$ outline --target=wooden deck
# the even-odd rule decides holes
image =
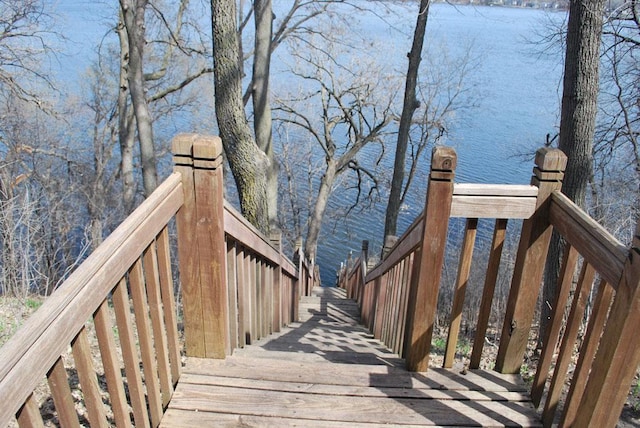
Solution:
[[[409,373],[404,368],[404,361],[381,345],[357,320],[357,309],[354,302],[346,299],[344,290],[333,288],[316,288],[311,297],[303,297],[300,309],[300,322],[275,335],[239,350],[225,360],[189,358],[162,422],[161,427],[227,426],[240,427],[264,426],[285,427],[301,426],[310,427],[442,426],[541,426],[540,418],[530,402],[529,394],[518,377],[490,371],[451,369],[431,369],[426,373]]]

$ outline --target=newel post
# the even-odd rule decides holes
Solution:
[[[637,225],[635,234],[614,299],[610,312],[581,402],[576,414],[574,426],[607,427],[616,426],[638,366],[640,365],[640,346],[638,346],[638,329],[640,325],[640,221]]]
[[[541,288],[541,283],[552,232],[548,217],[550,197],[553,192],[561,189],[562,181],[567,161],[565,154],[561,150],[544,147],[538,150],[536,154],[534,173],[531,184],[539,188],[535,213],[523,222],[522,229],[507,306],[496,364],[496,370],[503,373],[519,373],[526,348],[537,299]]]
[[[173,139],[174,171],[181,173],[185,201],[177,216],[179,266],[181,274],[186,352],[188,356],[212,358],[223,358],[230,353],[227,300],[226,259],[224,225],[223,219],[224,211],[222,166],[222,143],[219,137],[190,134],[180,134]]]
[[[428,360],[437,305],[438,294],[446,244],[447,234],[453,191],[453,182],[457,160],[456,152],[451,148],[445,147],[435,147],[432,153],[431,168],[426,199],[423,232],[420,248],[417,254],[410,286],[407,313],[407,326],[405,334],[407,368],[411,371],[426,371],[428,367]]]

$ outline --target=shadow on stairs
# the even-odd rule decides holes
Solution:
[[[386,349],[358,321],[357,303],[347,299],[343,290],[335,288],[315,288],[311,297],[303,297],[300,306],[300,321],[277,333],[239,350],[225,360],[212,360],[188,358],[178,385],[162,422],[163,427],[223,426],[234,427],[266,426],[281,427],[474,426],[541,426],[539,417],[531,404],[528,393],[518,376],[499,374],[491,371],[431,369],[426,373],[409,373],[404,368],[404,360]]]

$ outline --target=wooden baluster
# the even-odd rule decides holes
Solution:
[[[237,348],[239,344],[238,322],[239,318],[238,313],[239,309],[238,304],[238,290],[239,286],[238,282],[237,249],[237,242],[226,238],[227,264],[228,300],[229,327],[230,347],[232,350]]]
[[[284,257],[282,253],[282,234],[280,230],[270,232],[270,238],[271,244],[277,249],[280,254],[280,260],[278,265],[273,268],[273,307],[272,328],[272,332],[280,332],[283,325],[283,321],[281,316],[283,301],[283,285],[282,261]]]
[[[565,384],[568,368],[572,361],[573,353],[579,330],[595,276],[595,271],[591,265],[584,263],[582,269],[579,280],[574,293],[572,304],[566,324],[565,331],[563,335],[552,379],[542,415],[544,427],[550,427],[554,420],[556,410],[560,400],[562,390]]]
[[[495,225],[492,243],[483,290],[483,294],[481,302],[471,358],[470,359],[470,369],[479,369],[487,329],[491,312],[492,302],[494,296],[497,279],[500,268],[501,255],[505,239],[507,224],[507,219],[497,219]]]
[[[144,382],[146,389],[149,402],[149,410],[151,417],[151,423],[153,427],[158,426],[163,413],[162,408],[162,400],[160,382],[158,378],[158,371],[157,364],[154,353],[153,342],[151,330],[152,329],[148,311],[149,304],[146,294],[142,263],[140,259],[134,263],[129,272],[130,285],[138,339],[144,374]]]
[[[42,418],[38,404],[33,395],[31,393],[23,405],[17,413],[16,416],[17,421],[20,428],[44,428],[44,424]]]
[[[590,368],[593,361],[606,320],[613,296],[613,288],[603,280],[600,280],[597,297],[593,306],[593,310],[589,322],[580,350],[579,358],[574,371],[569,391],[566,396],[562,419],[562,426],[573,426],[576,412],[581,400],[588,377]]]
[[[531,183],[539,187],[535,214],[524,221],[511,285],[496,364],[496,370],[503,373],[518,373],[520,369],[527,344],[536,304],[552,231],[548,218],[549,204],[551,193],[561,188],[564,169],[566,165],[566,156],[559,149],[541,148],[536,154],[536,165]]]
[[[131,314],[126,282],[123,278],[113,290],[113,299],[114,309],[123,358],[129,393],[132,408],[136,427],[149,427],[150,423],[145,400],[140,364],[136,347],[136,338],[134,334],[133,322]]]
[[[71,343],[72,347],[72,352],[87,412],[89,422],[92,427],[108,427],[105,409],[102,401],[101,392],[98,381],[92,358],[91,347],[86,329],[83,327]]]
[[[162,304],[165,321],[167,338],[169,349],[169,360],[171,365],[172,385],[176,385],[180,376],[181,368],[180,347],[177,326],[177,318],[171,262],[169,236],[169,232],[166,226],[156,238],[157,243],[158,261],[160,276],[160,280]]]
[[[411,371],[426,371],[428,367],[428,359],[433,331],[434,320],[437,309],[437,300],[444,257],[453,190],[453,181],[457,158],[454,149],[443,147],[435,147],[432,153],[431,169],[425,207],[424,226],[420,249],[414,262],[415,272],[412,276],[409,300],[406,336],[406,350],[407,368]]]
[[[477,229],[478,218],[469,218],[466,223],[464,240],[459,263],[455,292],[451,310],[450,323],[443,367],[448,368],[452,367],[458,340],[459,331],[461,322],[464,300],[468,283],[475,241]]]
[[[152,242],[150,246],[144,251],[143,256],[144,277],[146,285],[147,299],[152,329],[150,332],[153,337],[153,343],[155,351],[155,356],[158,367],[158,373],[161,391],[163,408],[167,406],[173,393],[173,385],[171,379],[171,368],[169,360],[169,351],[166,332],[167,328],[165,322],[163,314],[157,251],[155,242]]]
[[[61,356],[56,362],[47,375],[48,382],[54,403],[60,425],[66,427],[80,428],[78,417],[68,381],[68,376]]]
[[[115,341],[113,327],[113,323],[110,315],[108,302],[105,300],[94,314],[94,322],[102,361],[113,413],[115,422],[118,427],[132,427],[131,423],[121,370],[121,367],[116,352],[117,347]]]
[[[556,352],[557,345],[561,329],[564,325],[563,321],[567,304],[572,286],[578,258],[578,252],[573,246],[567,245],[564,252],[553,309],[553,313],[546,330],[542,351],[538,363],[536,373],[531,390],[531,396],[534,406],[538,407],[541,401],[549,374],[553,357]]]
[[[638,223],[633,243],[624,267],[622,278],[616,289],[614,300],[580,405],[576,412],[575,426],[614,427],[618,419],[628,393],[628,389],[640,363],[640,347],[637,342],[638,328],[640,324],[640,223]]]

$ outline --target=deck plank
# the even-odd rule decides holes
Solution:
[[[364,327],[360,326],[354,309],[355,303],[344,298],[344,291],[335,289],[315,289],[315,297],[305,298],[301,307],[301,322],[237,351],[225,360],[188,358],[161,426],[166,428],[191,426],[256,427],[357,427],[480,426],[541,426],[539,415],[532,406],[529,395],[518,375],[504,375],[491,371],[452,369],[431,369],[425,373],[409,373],[404,368],[404,361],[381,345]]]

